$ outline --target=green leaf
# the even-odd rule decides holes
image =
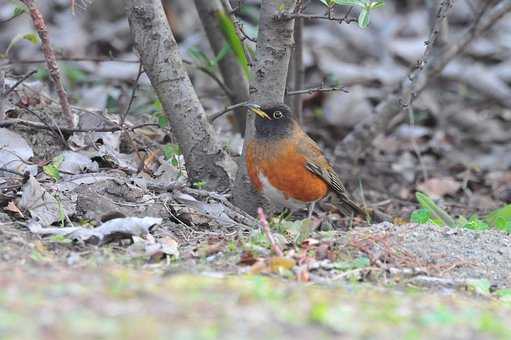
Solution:
[[[500,298],[500,300],[504,301],[508,301],[511,302],[511,289],[500,289],[495,292],[495,295]]]
[[[329,2],[326,0],[321,0],[319,1],[325,5],[325,6],[329,7]]]
[[[200,190],[204,188],[205,188],[206,184],[206,182],[201,180],[194,182],[192,186],[195,188],[199,189]]]
[[[410,220],[412,223],[423,224],[429,223],[431,220],[431,214],[430,216],[429,210],[422,208],[411,213]]]
[[[45,166],[43,166],[43,171],[55,181],[59,180],[61,176],[59,169],[64,159],[64,155],[60,155],[56,157],[55,157],[51,163]]]
[[[211,61],[210,60],[208,56],[201,50],[195,47],[190,47],[187,51],[190,56],[197,62],[197,64],[202,66],[207,67],[209,66]]]
[[[478,294],[485,295],[489,295],[490,293],[491,284],[489,280],[485,279],[470,279],[472,280],[468,280],[467,285],[468,285],[468,289],[473,291]]]
[[[173,166],[178,166],[178,156],[182,153],[178,144],[173,144],[169,143],[164,146],[163,149],[164,158],[170,161]]]
[[[497,223],[499,223],[500,228],[497,229],[500,229],[506,226],[508,222],[511,223],[511,204],[509,204],[501,208],[497,209],[490,213],[485,217],[485,221],[491,226],[497,228]]]
[[[358,19],[358,23],[360,28],[367,28],[369,24],[369,11],[367,8],[363,8],[360,12]]]
[[[212,60],[210,60],[210,62],[211,66],[215,66],[216,67],[219,62],[231,51],[230,45],[226,43],[215,58]]]
[[[335,3],[339,5],[352,6],[356,6],[365,7],[366,5],[364,1],[358,0],[334,0]]]
[[[449,215],[444,210],[437,206],[429,196],[421,192],[417,192],[416,195],[417,200],[422,208],[427,209],[432,217],[432,219],[438,219],[442,221],[446,225],[450,227],[456,227],[456,223],[454,219]]]
[[[70,67],[65,65],[63,68],[64,73],[68,79],[71,84],[71,86],[73,86],[77,83],[83,81],[87,79],[87,74],[80,69],[75,67]]]
[[[220,28],[231,49],[237,58],[242,67],[245,77],[249,80],[250,72],[247,57],[246,57],[242,41],[240,39],[237,33],[235,25],[230,18],[224,11],[219,11],[216,13]]]
[[[374,1],[369,4],[369,9],[376,9],[384,7],[384,1]]]
[[[168,116],[161,112],[158,112],[156,116],[157,116],[158,122],[159,127],[163,129],[164,128],[168,126],[169,126],[170,122]]]
[[[489,227],[488,223],[484,222],[483,220],[479,219],[477,215],[474,215],[470,217],[470,219],[462,226],[465,228],[473,230],[485,230],[489,229]]]
[[[49,75],[49,73],[47,69],[43,67],[38,67],[37,70],[37,72],[34,77],[35,77],[35,79],[42,81],[48,79]]]
[[[40,40],[37,34],[33,32],[32,33],[28,33],[22,36],[22,39],[26,40],[30,42],[35,45],[36,43],[37,45],[40,41]]]
[[[165,159],[168,160],[175,156],[179,155],[181,154],[179,145],[169,143],[164,146],[163,151]]]
[[[26,40],[32,43],[32,44],[36,44],[40,42],[39,38],[35,32],[30,32],[32,33],[20,34],[16,35],[10,42],[4,54],[7,55],[12,47],[18,42],[21,40]]]
[[[14,10],[13,17],[16,17],[21,15],[25,13],[26,11],[26,9],[24,7],[20,6],[16,6]]]

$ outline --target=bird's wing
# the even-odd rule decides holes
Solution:
[[[365,217],[368,213],[356,203],[350,196],[341,180],[323,154],[317,143],[304,133],[298,146],[301,152],[305,157],[305,165],[308,170],[320,177],[327,183],[331,190],[335,192],[341,201],[342,209],[343,213],[347,214],[347,212],[353,212]]]

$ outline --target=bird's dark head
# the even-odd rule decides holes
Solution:
[[[255,127],[256,129],[256,137],[282,137],[288,134],[292,130],[294,122],[292,113],[289,107],[283,103],[269,103],[261,106],[254,104],[249,105],[250,110],[256,113]]]

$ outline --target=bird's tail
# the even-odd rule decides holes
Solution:
[[[358,203],[349,197],[345,195],[337,195],[339,201],[337,206],[342,214],[348,217],[353,216],[359,216],[366,220],[370,223],[372,219],[371,213],[369,209],[364,208]]]

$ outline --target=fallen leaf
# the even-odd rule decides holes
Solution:
[[[242,265],[246,265],[251,266],[255,264],[258,260],[254,255],[252,251],[248,250],[245,250],[241,253],[240,258],[238,264]]]
[[[432,178],[422,183],[417,186],[417,190],[421,191],[429,195],[431,198],[436,199],[442,198],[446,195],[450,195],[454,194],[461,188],[461,184],[452,177],[443,177],[439,178]]]
[[[23,218],[24,218],[24,216],[23,214],[13,201],[10,201],[6,207],[3,209],[10,212],[17,213]]]

